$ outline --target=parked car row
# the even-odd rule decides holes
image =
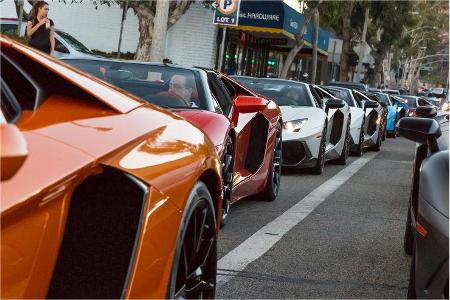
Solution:
[[[375,94],[337,85],[321,86],[280,79],[266,79],[236,76],[232,78],[212,70],[168,64],[115,60],[91,56],[56,59],[1,36],[1,112],[0,116],[2,197],[1,218],[2,298],[214,298],[217,268],[217,239],[219,228],[228,222],[233,203],[249,196],[265,201],[275,201],[280,188],[282,166],[297,169],[309,168],[313,174],[322,174],[326,160],[345,165],[350,154],[361,156],[364,148],[380,151],[393,108],[396,120],[401,119],[404,101],[390,102]]]

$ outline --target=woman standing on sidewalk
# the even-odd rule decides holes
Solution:
[[[29,44],[32,47],[39,50],[51,55],[54,56],[55,41],[54,34],[54,24],[52,20],[47,17],[49,9],[48,3],[44,1],[37,1],[33,7],[31,13],[31,21],[28,21],[27,26],[27,36],[31,38]]]

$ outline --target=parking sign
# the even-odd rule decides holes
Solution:
[[[213,5],[216,9],[214,14],[214,18],[213,23],[218,24],[232,26],[237,26],[238,24],[239,14],[240,0],[216,0]]]

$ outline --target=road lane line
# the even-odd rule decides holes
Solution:
[[[364,157],[356,160],[310,193],[304,198],[281,215],[263,227],[235,248],[228,253],[218,261],[218,269],[230,272],[228,275],[217,275],[217,286],[219,287],[227,282],[234,277],[231,272],[237,272],[242,271],[251,263],[260,257],[276,244],[286,233],[305,218],[319,205],[329,196],[341,186],[379,153],[370,152],[372,153],[366,153]]]

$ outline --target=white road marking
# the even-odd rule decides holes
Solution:
[[[242,271],[251,263],[260,257],[272,247],[291,229],[305,218],[319,205],[329,196],[341,186],[379,153],[366,153],[364,157],[356,160],[337,174],[325,182],[281,215],[263,227],[242,243],[228,253],[218,261],[218,269],[222,272],[231,273],[228,275],[217,275],[217,286],[219,287],[227,282],[233,277],[232,273]]]

